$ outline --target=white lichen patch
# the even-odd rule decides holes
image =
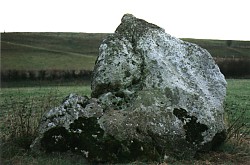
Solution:
[[[81,151],[84,155],[87,159],[88,158],[89,152],[90,151],[81,150]]]
[[[93,138],[97,138],[97,135],[92,135]]]
[[[48,123],[47,127],[51,128],[57,126],[53,123],[52,122]]]
[[[55,144],[57,144],[57,142],[61,140],[63,137],[62,135],[55,135],[51,137],[55,140]]]

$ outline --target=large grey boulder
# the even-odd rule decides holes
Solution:
[[[100,53],[96,62],[91,86],[92,90],[92,98],[73,96],[69,97],[74,100],[70,107],[64,106],[58,109],[65,109],[66,118],[59,114],[60,110],[55,108],[45,115],[41,124],[39,137],[34,142],[32,147],[43,149],[47,151],[59,150],[57,137],[63,139],[64,150],[71,150],[82,152],[90,161],[126,161],[139,159],[158,160],[171,156],[182,159],[194,157],[196,153],[202,150],[209,150],[219,145],[225,138],[225,125],[223,119],[223,103],[226,93],[226,82],[218,67],[209,53],[197,45],[180,40],[165,33],[164,29],[128,14],[123,16],[122,21],[115,33],[107,37],[100,46]],[[64,124],[55,121],[60,121],[63,117]],[[63,131],[65,138],[61,138]]]

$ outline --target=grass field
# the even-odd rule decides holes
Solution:
[[[71,85],[69,86],[60,86],[26,87],[21,87],[1,88],[0,95],[0,105],[1,109],[0,118],[0,127],[1,131],[0,138],[1,145],[0,146],[1,155],[0,164],[11,164],[20,164],[24,165],[31,164],[29,165],[38,164],[48,164],[52,165],[57,164],[75,164],[76,162],[83,165],[85,161],[81,159],[74,155],[66,155],[56,154],[56,157],[50,155],[42,154],[38,156],[29,153],[29,146],[36,135],[36,130],[39,124],[41,117],[45,111],[57,106],[63,101],[63,99],[71,93],[75,93],[81,95],[85,95],[90,96],[90,86],[73,86],[72,83],[67,83],[63,85]],[[67,158],[73,157],[75,158],[72,160]]]
[[[1,100],[0,99],[1,110],[0,117],[4,117],[5,112],[9,110],[5,108],[7,108],[13,104],[14,103],[10,101],[16,101],[17,105],[19,102],[17,101],[24,102],[22,101],[30,102],[32,101],[34,105],[38,104],[39,103],[41,98],[47,98],[51,97],[55,100],[55,104],[59,104],[63,99],[71,93],[75,93],[76,94],[90,96],[91,91],[90,86],[74,86],[70,85],[72,86],[56,86],[30,87],[23,87],[1,88],[0,96]]]
[[[85,70],[92,70],[94,66],[95,60],[99,52],[99,46],[104,38],[110,34],[90,33],[1,33],[1,69],[4,70],[43,70],[61,69],[68,70],[66,69]],[[250,41],[232,41],[232,45],[228,46],[225,40],[215,40],[193,39],[182,39],[194,43],[195,43],[207,49],[213,57],[232,58],[250,58]]]
[[[97,56],[100,43],[107,34],[91,33],[1,33],[1,69],[4,70],[50,70],[56,69],[61,70],[73,69],[78,70],[93,70],[94,64]]]
[[[227,40],[218,40],[200,39],[183,39],[183,40],[197,44],[204,48],[208,50],[213,57],[230,58],[250,58],[250,41],[231,41],[230,47],[227,43]]]
[[[249,117],[250,117],[250,81],[249,79],[241,80],[242,79],[235,80],[237,79],[229,79],[227,80],[228,84],[228,87],[226,100],[226,104],[231,105],[235,105],[237,109],[246,109]],[[249,125],[250,123],[250,118],[249,119]]]
[[[11,43],[5,42],[1,42],[2,51],[1,58],[1,68],[4,70],[51,70],[55,69],[62,70],[73,69],[78,70],[82,69],[89,70],[93,70],[94,65],[96,58],[96,56],[71,52],[67,52],[62,50],[57,50],[45,48],[41,47],[29,46],[22,44]]]
[[[12,124],[18,124],[18,119],[20,118],[17,111],[20,111],[26,115],[26,110],[30,108],[32,112],[36,112],[32,119],[33,121],[35,119],[39,121],[39,118],[44,111],[60,104],[64,97],[71,93],[76,93],[89,96],[91,91],[89,86],[76,86],[72,85],[70,86],[23,87],[14,88],[14,87],[1,89],[1,103],[0,101],[1,109],[0,117],[1,119],[1,134],[2,164],[22,164],[20,165],[46,164],[50,165],[55,164],[65,165],[80,164],[85,164],[86,162],[81,156],[68,153],[55,153],[51,155],[44,154],[38,155],[31,154],[29,150],[24,148],[23,143],[20,142],[20,136],[13,134],[12,130],[8,130],[7,128],[18,129],[8,122],[12,120]],[[172,161],[172,164],[246,164],[250,163],[250,143],[249,134],[238,141],[238,136],[243,132],[233,132],[237,135],[228,140],[219,150],[202,155],[201,158],[190,161]],[[226,112],[230,113],[227,120],[230,118],[229,125],[240,117],[236,124],[240,125],[244,124],[244,127],[241,127],[240,131],[250,130],[250,80],[238,80],[231,79],[227,80],[228,84],[226,103]],[[38,121],[33,123],[38,125]],[[33,125],[34,129],[38,126]],[[13,136],[8,136],[8,134],[12,134]],[[14,135],[19,138],[13,138]],[[25,105],[25,109],[21,106]],[[137,161],[133,164],[139,163]],[[33,134],[35,137],[35,132]]]

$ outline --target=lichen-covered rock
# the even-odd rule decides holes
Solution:
[[[103,123],[109,122],[111,121],[102,121],[100,120],[104,113],[103,109],[100,103],[97,99],[93,98],[82,97],[74,94],[70,94],[61,105],[50,110],[44,115],[40,124],[38,136],[31,145],[31,149],[35,152],[39,152],[43,151],[48,152],[63,152],[70,151],[82,154],[88,161],[95,162],[125,162],[135,160],[139,158],[143,159],[147,158],[155,160],[160,157],[154,149],[153,145],[146,145],[150,142],[144,143],[135,139],[126,139],[122,140],[116,139],[113,135],[106,133]]]
[[[137,159],[150,160],[161,160],[165,157],[171,156],[182,159],[191,158],[200,150],[208,150],[219,145],[225,139],[225,127],[223,119],[223,103],[226,92],[226,82],[218,67],[209,53],[197,45],[180,40],[165,33],[164,29],[128,14],[123,16],[122,21],[115,33],[107,37],[100,46],[100,53],[97,59],[92,80],[92,98],[81,97],[73,94],[60,106],[51,110],[44,116],[40,126],[40,133],[31,148],[43,149],[47,151],[65,151],[69,150],[82,153],[88,160],[102,162],[132,161]]]
[[[39,135],[38,136],[31,145],[32,150],[39,150],[43,149],[47,151],[65,151],[69,149],[68,142],[66,142],[69,135],[72,124],[76,121],[81,117],[89,118],[94,117],[92,118],[97,118],[103,115],[103,109],[99,106],[97,102],[98,100],[93,98],[91,99],[85,96],[84,97],[74,94],[70,94],[63,102],[61,105],[50,110],[42,117],[38,131]],[[48,142],[44,139],[48,138],[45,136],[51,133],[51,138]],[[81,132],[80,128],[79,130],[74,130],[80,132]]]
[[[92,84],[92,97],[98,98],[102,104],[106,105],[105,114],[100,120],[106,132],[121,140],[137,138],[140,141],[151,141],[158,147],[160,151],[167,155],[173,152],[177,155],[188,157],[193,156],[199,149],[209,149],[215,141],[223,141],[225,134],[225,127],[223,119],[223,103],[226,92],[226,82],[218,67],[209,53],[197,45],[180,40],[165,33],[164,29],[140,19],[135,18],[133,15],[127,14],[122,18],[122,22],[117,29],[115,33],[104,40],[100,47],[100,53],[95,66]],[[111,117],[107,116],[108,113]]]

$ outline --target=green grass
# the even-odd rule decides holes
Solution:
[[[67,153],[56,153],[46,154],[42,154],[38,156],[31,156],[31,154],[27,152],[25,153],[19,153],[15,155],[15,157],[7,161],[6,160],[4,165],[8,165],[6,164],[13,165],[86,165],[87,163],[87,161],[80,155],[75,155]],[[1,160],[0,162],[1,164]]]
[[[235,99],[239,99],[240,96],[240,101],[243,97],[244,98],[243,101],[245,103],[250,103],[249,101],[250,101],[249,99],[250,95],[250,80],[246,79],[227,79],[227,84],[228,82],[227,89],[228,89],[227,92],[228,97],[226,98],[231,97],[233,97]],[[249,98],[248,99],[248,100],[245,99]]]
[[[43,97],[50,94],[51,92],[55,94],[58,99],[62,99],[69,95],[71,93],[77,93],[75,94],[90,96],[91,91],[90,86],[58,86],[52,87],[54,86],[49,86],[47,87],[22,87],[14,88],[16,87],[8,88],[1,88],[0,94],[1,100],[0,102],[2,106],[2,103],[6,100],[7,100],[11,97],[15,97],[13,98],[17,99],[21,97],[23,99],[28,99],[31,97],[36,97],[34,98]]]
[[[250,80],[246,79],[229,79],[227,80],[228,84],[227,89],[226,104],[230,105],[231,107],[233,106],[238,110],[246,109],[246,116],[249,116],[250,118]],[[250,119],[249,121],[249,125],[250,123]]]
[[[1,155],[0,164],[2,164],[1,159],[3,160],[4,164],[60,164],[82,164],[85,160],[77,158],[77,160],[74,160],[78,155],[68,156],[69,159],[67,159],[63,156],[59,154],[54,157],[50,155],[41,155],[37,156],[29,153],[31,152],[28,150],[29,146],[34,139],[36,135],[36,130],[39,124],[41,117],[45,111],[57,106],[61,103],[63,99],[71,93],[75,93],[81,95],[85,95],[90,96],[91,91],[89,86],[48,86],[46,87],[23,87],[1,88],[0,95],[1,100],[0,101],[1,112],[0,115],[0,141]],[[75,157],[71,159],[70,157]]]
[[[2,88],[0,93],[1,99],[0,103],[1,107],[1,139],[4,144],[1,144],[2,154],[2,160],[6,164],[19,164],[23,165],[32,164],[46,164],[50,165],[55,164],[63,164],[67,165],[78,164],[85,164],[86,162],[84,158],[79,155],[74,155],[70,153],[55,153],[51,155],[43,154],[39,155],[35,155],[28,150],[23,149],[23,146],[20,146],[20,139],[15,139],[9,140],[3,139],[2,135],[10,130],[3,129],[5,122],[10,118],[9,114],[15,114],[11,105],[15,105],[14,108],[16,111],[25,110],[18,105],[25,105],[29,106],[29,102],[38,105],[33,107],[32,111],[40,111],[39,109],[43,108],[42,112],[58,105],[68,94],[73,93],[90,96],[91,91],[89,86],[67,84],[71,86],[62,86],[20,87]],[[245,108],[247,113],[245,113],[241,121],[246,124],[250,124],[250,120],[243,120],[250,117],[250,80],[238,80],[231,79],[227,80],[228,84],[226,100],[226,112],[235,111],[234,115],[238,116]],[[238,164],[239,162],[248,163],[250,162],[249,157],[245,156],[250,154],[249,141],[247,143],[239,146],[235,146],[228,142],[218,151],[209,153],[200,159],[196,160],[181,162],[177,161],[172,164],[180,164],[184,163],[189,164],[203,164],[209,162],[216,164]],[[44,105],[40,103],[51,100],[51,105]]]
[[[227,137],[228,141],[234,141],[234,145],[238,145],[243,143],[246,138],[249,139],[250,135],[250,80],[236,80],[230,79],[232,80],[227,80],[228,82],[228,87],[226,99],[225,103],[225,107],[226,117],[228,125]]]

